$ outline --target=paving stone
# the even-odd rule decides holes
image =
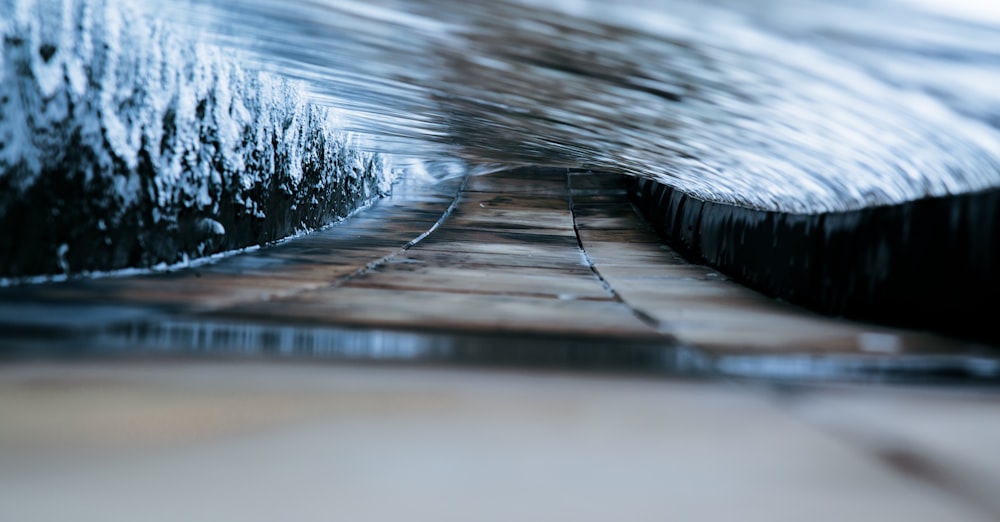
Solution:
[[[377,288],[340,287],[305,292],[283,300],[251,303],[220,310],[219,315],[231,318],[258,319],[333,325],[345,325],[384,328],[402,328],[440,330],[533,333],[552,335],[572,333],[576,335],[594,335],[606,338],[625,337],[638,339],[659,337],[654,331],[636,318],[628,308],[615,301],[575,299],[568,295],[563,299],[552,297],[499,296],[492,294],[461,293],[419,290],[401,291]],[[580,317],[587,317],[587,323],[580,323]]]
[[[367,273],[348,282],[345,286],[452,292],[466,292],[498,295],[529,295],[555,297],[563,299],[596,299],[611,300],[611,295],[601,285],[594,274],[573,277],[554,273],[530,274],[514,271],[500,272],[492,267],[477,269],[464,269],[452,267],[440,268],[415,268],[394,266]]]

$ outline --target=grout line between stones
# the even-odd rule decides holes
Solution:
[[[647,313],[634,307],[625,300],[601,273],[594,263],[587,250],[580,235],[573,195],[572,178],[573,172],[568,171],[566,175],[567,197],[578,247],[589,268],[615,300],[628,308],[635,317],[658,333],[667,337],[677,344],[677,339],[672,335],[671,330],[667,323],[659,320]]]
[[[396,250],[376,260],[370,262],[364,266],[345,276],[338,279],[325,288],[337,288],[352,280],[373,270],[385,264],[391,259],[404,253],[408,250],[422,241],[439,228],[452,214],[456,208],[464,193],[469,180],[469,175],[466,175],[457,189],[454,197],[449,205],[437,220],[425,231]]]

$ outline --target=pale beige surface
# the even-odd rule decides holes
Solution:
[[[898,391],[812,392],[795,403],[752,388],[721,384],[533,373],[303,364],[162,362],[158,363],[15,364],[0,369],[0,521],[114,521],[400,520],[431,521],[586,520],[935,521],[990,520],[992,506],[980,502],[978,490],[940,486],[894,468],[843,432],[842,426],[852,426],[896,437],[886,443],[904,452],[917,450],[939,467],[987,492],[1000,489],[1000,465],[988,446],[995,444],[999,403],[994,399]]]

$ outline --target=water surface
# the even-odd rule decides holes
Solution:
[[[472,1],[442,0],[173,0],[168,13],[211,39],[242,51],[257,65],[307,82],[315,100],[341,109],[346,127],[370,135],[377,150],[426,160],[458,157],[470,166],[526,164],[582,166],[659,179],[704,199],[803,213],[850,209],[1000,186],[1000,14],[987,2],[780,0],[737,1],[567,0],[546,3],[529,0]]]

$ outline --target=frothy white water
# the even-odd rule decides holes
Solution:
[[[192,39],[157,18],[150,7],[134,0],[1,0],[0,5],[0,36],[4,37],[0,67],[0,175],[20,176],[18,187],[30,185],[40,173],[58,168],[68,155],[82,156],[79,167],[88,177],[113,176],[118,163],[132,178],[116,180],[121,186],[116,195],[128,201],[141,195],[137,173],[141,155],[146,155],[152,167],[157,207],[178,204],[207,206],[218,205],[211,194],[222,182],[218,177],[231,174],[235,179],[223,181],[249,189],[274,174],[280,161],[285,178],[276,181],[297,191],[305,164],[317,154],[316,146],[339,146],[352,150],[354,138],[338,131],[339,115],[334,109],[310,107],[301,83],[243,67],[230,51]],[[369,153],[346,158],[347,163],[369,161]],[[278,159],[260,160],[264,155],[275,155],[271,141],[279,142]],[[321,128],[322,138],[311,142],[309,133]]]
[[[0,238],[0,275],[16,277],[171,264],[188,259],[279,239],[301,230],[325,225],[389,191],[393,173],[387,161],[362,146],[366,139],[341,131],[338,111],[310,102],[303,82],[244,66],[238,52],[208,43],[162,16],[154,5],[137,0],[0,0],[0,222],[8,228]]]
[[[471,164],[536,164],[592,167],[659,179],[699,197],[760,208],[806,213],[857,208],[1000,186],[1000,20],[927,0],[862,2],[850,0],[673,1],[633,0],[491,1],[429,0],[172,0],[168,15],[202,31],[271,71],[306,81],[313,100],[343,109],[348,127],[371,136],[379,150],[426,159],[459,158]]]

